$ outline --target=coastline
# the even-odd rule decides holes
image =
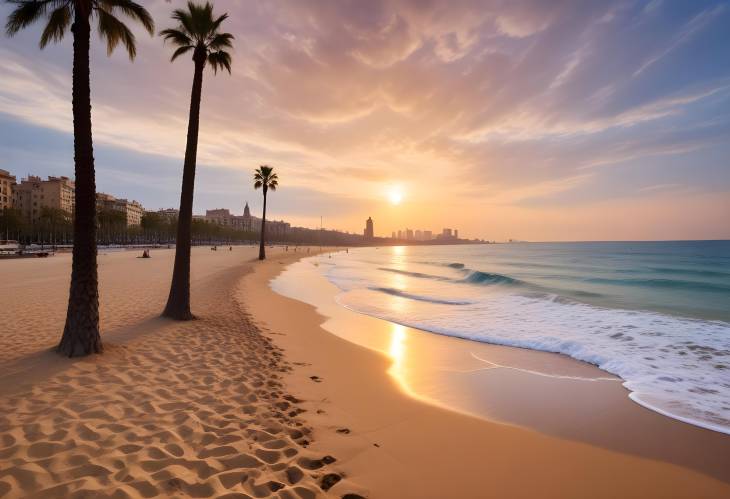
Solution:
[[[0,338],[0,494],[4,497],[59,497],[118,494],[127,497],[162,495],[212,497],[228,494],[282,498],[343,497],[350,493],[370,498],[447,497],[726,497],[730,491],[730,478],[715,470],[728,457],[711,443],[682,465],[667,462],[667,456],[613,450],[595,440],[629,439],[644,432],[663,437],[660,420],[671,422],[670,447],[705,433],[713,443],[718,434],[689,427],[640,408],[624,397],[622,407],[647,412],[649,419],[633,428],[616,427],[604,434],[588,424],[583,429],[593,440],[552,434],[546,426],[539,430],[495,422],[448,410],[411,397],[388,371],[394,368],[390,358],[336,336],[320,327],[326,318],[309,305],[275,293],[268,283],[289,265],[310,254],[272,249],[266,262],[255,261],[256,247],[213,252],[204,247],[192,250],[192,302],[198,321],[178,322],[158,318],[169,286],[173,251],[152,251],[152,259],[138,259],[135,252],[112,252],[100,255],[101,313],[105,354],[69,360],[52,353],[65,312],[70,254],[44,259],[1,262],[10,287],[0,309],[8,320]],[[563,385],[548,377],[550,392],[532,378],[515,387],[508,377],[496,379],[495,387],[521,388],[551,409],[529,415],[532,421],[556,422],[581,409],[581,400],[611,400],[595,394],[557,390]],[[514,360],[515,349],[483,345],[490,361]],[[421,333],[428,345],[467,344],[471,342]],[[588,374],[596,369],[564,358],[575,373]],[[314,283],[305,280],[300,283],[307,292]],[[531,363],[535,352],[521,351]],[[325,493],[323,483],[335,484]]]
[[[427,404],[408,395],[395,378],[387,374],[393,367],[391,358],[340,338],[320,326],[332,318],[320,314],[312,306],[275,293],[268,285],[291,260],[280,259],[279,265],[258,266],[243,281],[241,291],[254,314],[254,320],[276,334],[273,341],[282,346],[297,366],[287,380],[297,395],[307,400],[307,420],[313,423],[316,437],[314,445],[338,456],[338,463],[353,487],[359,486],[368,497],[478,497],[482,494],[494,494],[501,497],[722,497],[730,493],[730,479],[722,464],[730,455],[725,435],[690,426],[644,409],[630,401],[620,383],[608,390],[585,390],[577,394],[571,387],[542,393],[531,391],[566,413],[582,414],[591,401],[603,401],[598,411],[607,410],[601,417],[603,426],[580,420],[573,434],[552,434],[548,425],[536,430],[490,421]],[[513,357],[514,348],[482,345],[492,358]],[[650,442],[643,448],[626,448],[610,444],[614,441],[624,442]],[[548,412],[529,415],[528,419],[549,421],[556,416]],[[526,353],[551,356],[576,365],[582,364],[557,354]],[[426,333],[434,341],[463,342]],[[522,381],[516,388],[524,388],[535,381]],[[603,372],[592,366],[583,365],[587,369]]]

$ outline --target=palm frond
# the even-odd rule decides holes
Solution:
[[[195,30],[194,30],[191,18],[190,13],[185,11],[181,9],[175,9],[172,14],[172,18],[180,23],[181,31],[185,31],[188,36],[193,36]]]
[[[154,33],[154,22],[148,11],[142,6],[131,0],[96,0],[98,5],[105,7],[108,12],[112,14],[114,13],[114,9],[118,9],[133,20],[138,21],[152,36]]]
[[[182,46],[177,48],[173,54],[171,58],[171,62],[173,61],[180,56],[193,49],[193,45],[185,45],[187,46]]]
[[[225,70],[231,73],[231,54],[224,49],[232,48],[233,35],[229,33],[219,33],[218,29],[220,25],[228,16],[224,14],[214,19],[213,12],[213,6],[210,2],[200,3],[188,1],[186,9],[174,9],[171,16],[179,25],[175,28],[169,28],[161,31],[160,36],[178,46],[171,59],[172,61],[192,48],[205,54],[206,59],[216,74],[220,70]],[[98,0],[102,1],[121,1],[119,0]]]
[[[62,40],[71,21],[71,8],[67,5],[58,8],[53,11],[49,17],[48,23],[42,33],[39,45],[42,50],[50,41],[57,42]]]
[[[17,5],[8,17],[5,28],[7,36],[12,36],[18,33],[22,29],[32,24],[45,15],[49,8],[57,8],[63,6],[64,2],[56,0],[14,0],[7,3],[9,3]]]
[[[213,52],[208,55],[208,61],[216,74],[219,69],[226,69],[231,75],[231,58],[230,54],[224,51],[216,51],[218,52]]]
[[[278,175],[273,172],[274,168],[267,165],[262,165],[256,169],[253,176],[255,181],[254,186],[255,189],[261,188],[275,190],[278,186]]]
[[[136,48],[134,35],[125,24],[105,10],[101,8],[97,9],[98,21],[98,31],[101,38],[106,40],[107,44],[107,53],[110,55],[119,43],[123,43],[131,60],[136,56]]]
[[[211,38],[207,45],[210,50],[216,51],[221,50],[225,48],[231,48],[234,37],[231,33],[215,33]]]
[[[212,25],[213,7],[211,3],[206,1],[205,5],[197,5],[193,18],[195,22],[197,32],[206,38],[212,33]],[[189,1],[189,5],[193,4]]]
[[[224,12],[224,14],[220,16],[212,22],[210,29],[210,33],[212,34],[218,31],[219,28],[222,22],[228,18],[228,14]],[[212,18],[212,11],[211,13],[211,20]]]
[[[160,34],[166,41],[170,41],[174,44],[180,46],[193,46],[193,41],[187,34],[180,30],[176,29],[169,28],[161,31]]]

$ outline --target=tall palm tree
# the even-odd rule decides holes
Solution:
[[[260,237],[260,243],[259,260],[265,260],[265,227],[266,219],[267,193],[270,188],[274,192],[278,185],[278,175],[273,172],[273,167],[262,165],[254,172],[254,188],[257,189],[262,188],[264,201],[263,206],[263,212]]]
[[[15,6],[6,23],[6,32],[10,37],[42,18],[48,19],[39,41],[41,50],[49,43],[61,41],[70,27],[73,37],[72,104],[74,138],[75,194],[74,240],[70,292],[64,331],[57,349],[60,353],[69,357],[100,353],[102,349],[99,327],[96,231],[96,193],[92,135],[90,88],[90,40],[92,19],[96,22],[99,35],[105,39],[109,55],[121,42],[132,60],[136,54],[135,36],[125,24],[115,16],[120,13],[141,24],[150,34],[154,34],[154,23],[149,13],[140,5],[130,0],[6,0]]]
[[[212,4],[207,2],[202,6],[189,1],[186,10],[178,9],[173,11],[172,18],[178,22],[178,27],[162,30],[160,35],[177,47],[172,56],[171,61],[182,55],[191,51],[194,64],[194,74],[189,113],[189,119],[183,173],[173,275],[170,292],[163,316],[179,320],[190,320],[194,318],[190,310],[190,264],[192,213],[198,139],[200,106],[201,100],[203,73],[206,63],[210,64],[215,74],[220,69],[225,69],[231,74],[231,55],[225,50],[232,47],[233,34],[219,32],[220,25],[229,16],[225,14],[214,18]]]

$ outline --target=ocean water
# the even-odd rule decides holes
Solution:
[[[730,433],[730,241],[682,242],[525,243],[490,245],[361,248],[313,258],[318,270],[341,291],[335,299],[341,305],[358,312],[430,332],[477,341],[560,353],[595,365],[622,378],[632,400],[667,416],[720,432]]]

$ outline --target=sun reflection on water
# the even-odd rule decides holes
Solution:
[[[397,324],[391,324],[390,341],[388,350],[388,354],[392,361],[392,364],[389,370],[389,374],[394,377],[404,391],[411,392],[406,382],[406,339],[407,335],[405,326]]]

